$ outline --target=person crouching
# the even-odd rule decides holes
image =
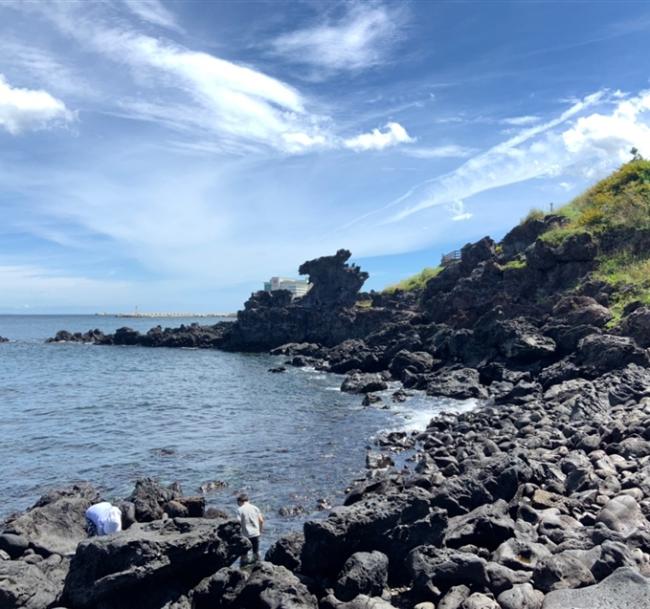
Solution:
[[[122,512],[118,507],[114,506],[108,501],[104,501],[90,506],[86,511],[87,531],[90,536],[101,536],[111,534],[122,531]]]

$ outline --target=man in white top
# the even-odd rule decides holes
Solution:
[[[237,497],[238,508],[237,512],[239,517],[243,535],[247,537],[251,543],[253,551],[253,557],[255,561],[259,561],[259,540],[263,530],[264,520],[262,513],[257,507],[250,503],[247,493],[242,493]],[[248,551],[241,558],[241,562],[242,566],[247,562]]]
[[[88,524],[88,530],[90,535],[102,536],[118,532],[122,530],[122,514],[120,509],[109,502],[106,501],[97,503],[88,508],[85,514]]]

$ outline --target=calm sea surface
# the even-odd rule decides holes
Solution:
[[[304,519],[314,515],[318,499],[340,503],[344,487],[364,470],[366,448],[373,435],[383,429],[422,428],[435,412],[455,406],[452,402],[416,396],[403,404],[392,404],[389,410],[361,407],[361,397],[338,392],[342,377],[294,368],[281,375],[267,372],[284,359],[267,355],[231,354],[217,351],[43,343],[58,330],[84,331],[96,327],[108,332],[125,325],[144,331],[157,324],[170,327],[192,322],[215,323],[208,319],[127,319],[87,316],[0,316],[0,335],[12,340],[0,347],[0,519],[14,511],[28,508],[44,491],[84,479],[100,487],[108,499],[128,496],[137,477],[154,476],[167,483],[178,479],[186,494],[194,494],[205,481],[223,480],[227,488],[207,494],[208,504],[234,512],[234,494],[244,488],[267,515],[269,541],[283,532],[300,527]],[[306,515],[282,518],[278,513],[281,507],[303,505]]]

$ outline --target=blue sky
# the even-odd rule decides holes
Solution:
[[[488,234],[498,239],[531,208],[564,202],[629,158],[632,145],[650,157],[650,2],[163,2],[156,0],[107,0],[103,2],[0,2],[0,312],[80,312],[140,310],[233,311],[270,275],[293,275],[301,261],[346,247],[371,275],[366,287],[379,289],[426,266],[436,266],[442,253]]]

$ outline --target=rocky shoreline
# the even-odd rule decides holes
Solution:
[[[368,457],[368,477],[354,484],[344,503],[323,520],[304,523],[304,531],[275,541],[263,562],[246,571],[229,566],[245,543],[233,522],[176,517],[135,526],[127,536],[81,542],[50,605],[12,600],[8,607],[119,607],[252,609],[263,608],[361,609],[607,609],[650,608],[650,308],[638,301],[627,304],[619,320],[614,315],[615,288],[592,275],[599,259],[623,241],[631,251],[650,252],[650,230],[621,229],[596,237],[588,232],[572,233],[557,243],[542,237],[567,221],[561,215],[530,219],[515,228],[498,244],[487,237],[462,249],[461,258],[444,268],[417,293],[359,293],[367,274],[348,262],[348,251],[310,261],[300,268],[314,286],[307,296],[293,301],[286,292],[254,293],[233,323],[152,330],[144,335],[124,327],[109,336],[96,330],[83,334],[58,333],[52,340],[117,345],[211,348],[238,351],[267,351],[285,357],[286,365],[307,366],[346,375],[341,389],[363,395],[367,403],[376,403],[389,378],[436,396],[480,399],[483,406],[470,413],[437,416],[421,434],[387,434]],[[0,600],[12,569],[50,580],[66,568],[42,565],[55,554],[45,555],[29,537],[22,555],[0,562]],[[415,449],[407,468],[395,470],[391,454],[407,448]],[[154,588],[158,592],[146,600],[141,594]],[[203,544],[206,535],[214,538],[209,550]],[[220,557],[201,563],[203,553]]]

